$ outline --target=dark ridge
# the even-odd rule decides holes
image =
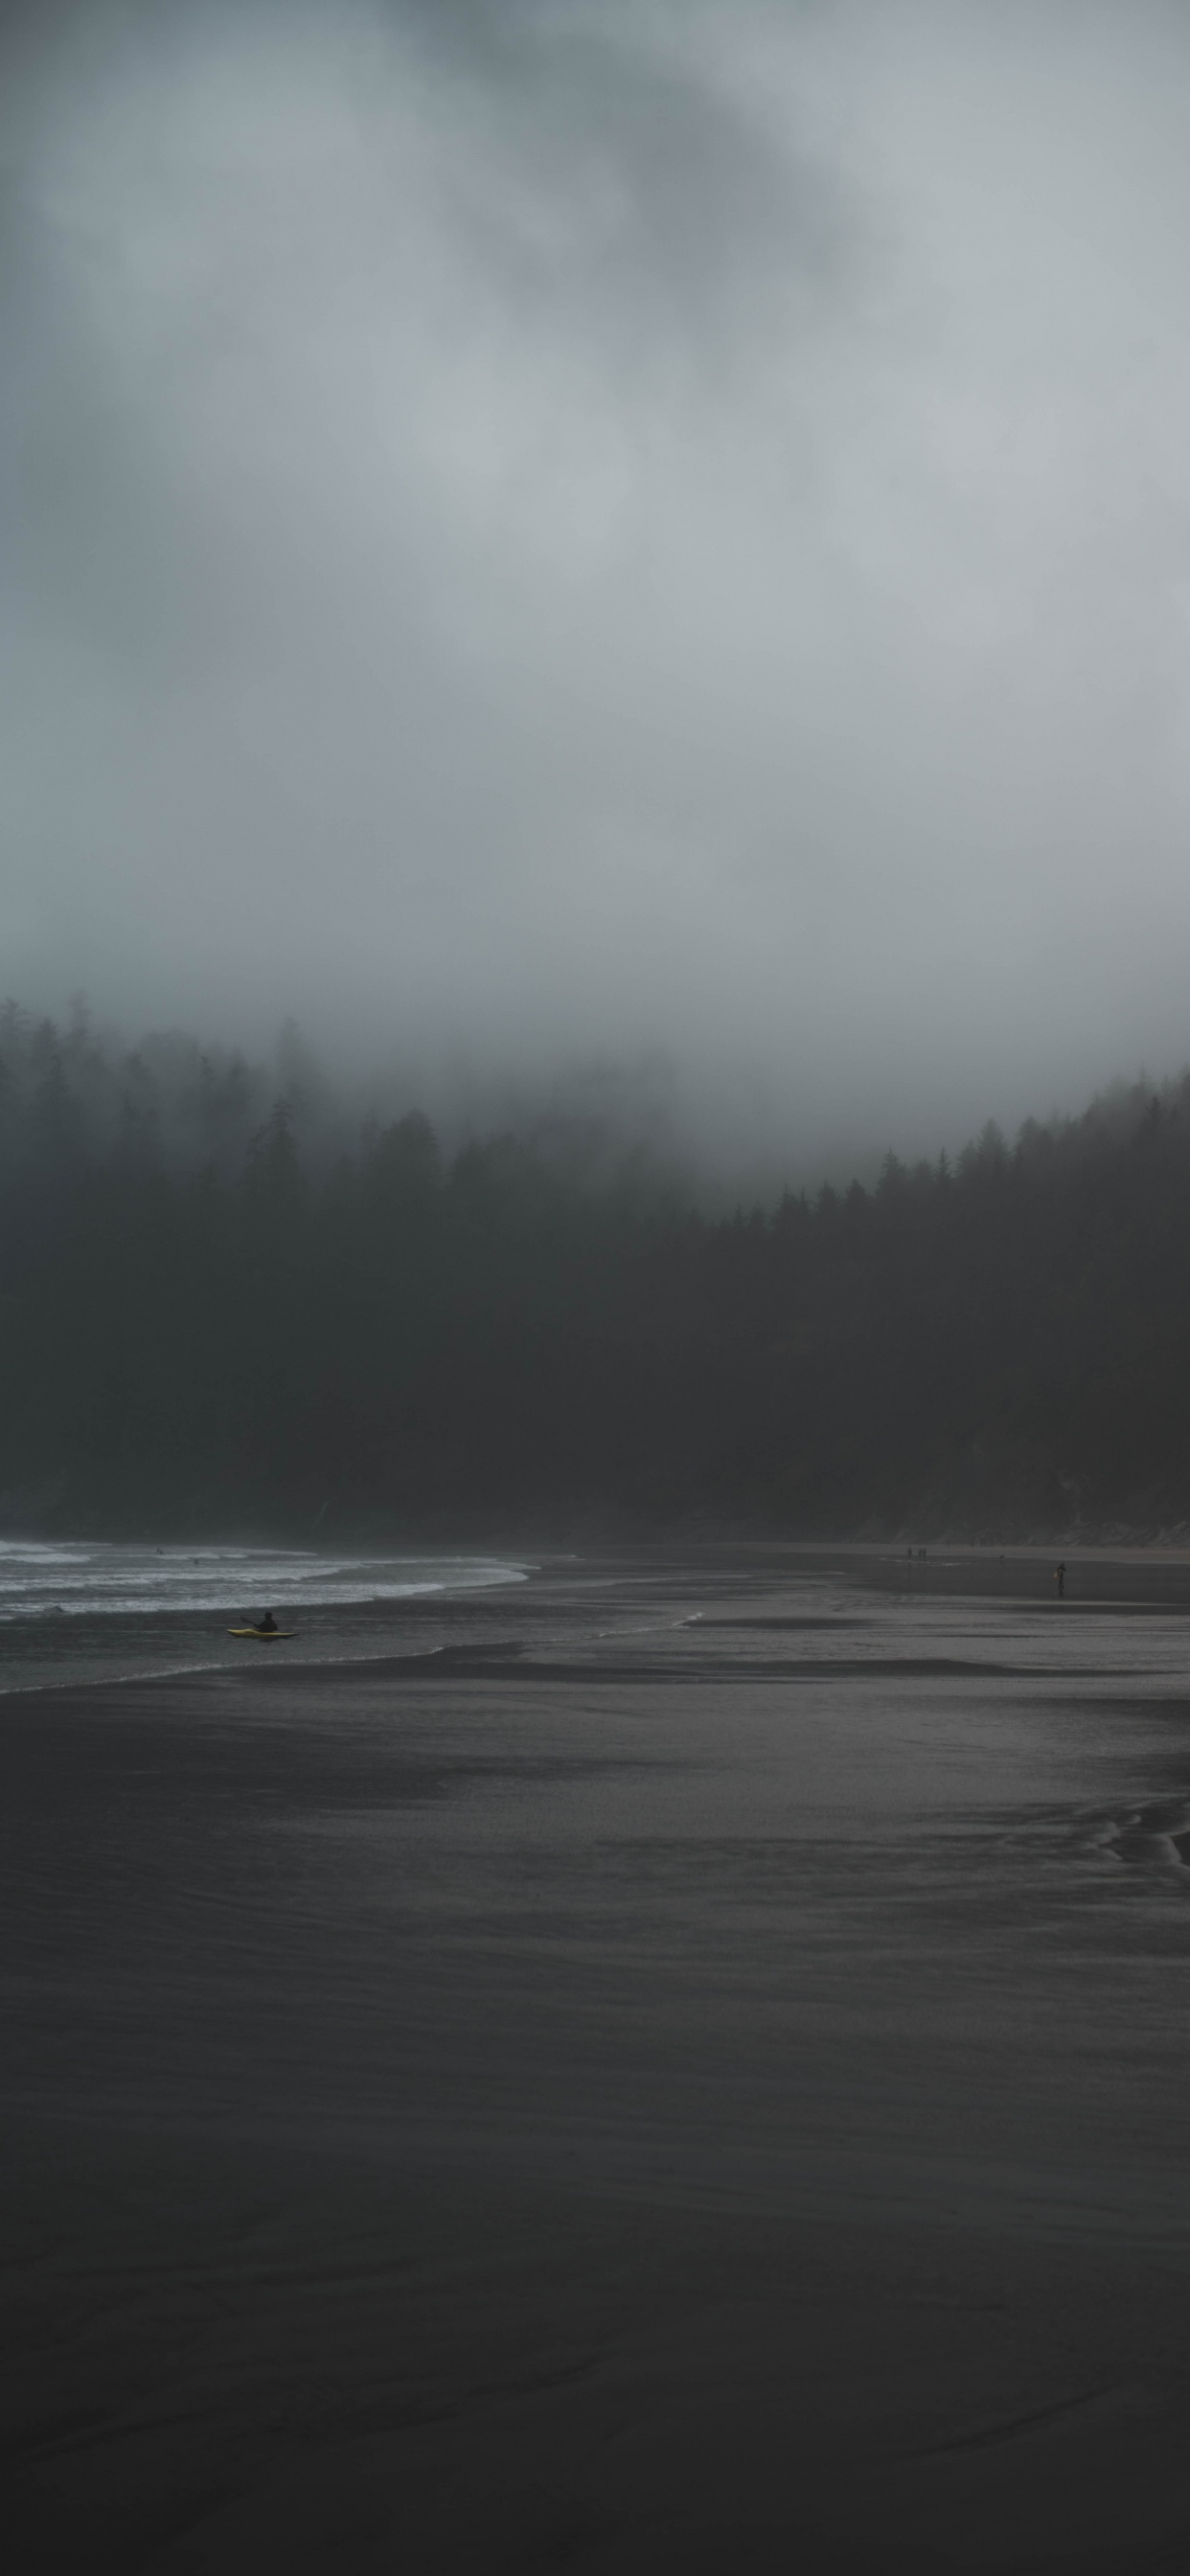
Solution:
[[[1024,1127],[1012,1147],[990,1127],[953,1165],[886,1161],[880,1180],[712,1219],[673,1170],[598,1120],[554,1117],[447,1152],[414,1102],[382,1120],[339,1098],[295,1043],[275,1074],[175,1035],[129,1047],[96,1033],[82,1012],[65,1028],[8,1006],[0,1019],[0,1529],[192,1536],[205,1532],[463,1542],[533,1525],[560,1546],[676,1528],[689,1535],[839,1532],[904,1543],[904,1557],[935,1536],[1190,1543],[1190,1343],[1184,1313],[1190,1262],[1190,1082],[1116,1093],[1076,1119]]]

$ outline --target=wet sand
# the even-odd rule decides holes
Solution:
[[[424,1646],[428,1610],[411,1616],[400,1656],[10,1698],[0,1710],[4,1875],[6,2444],[2,2515],[22,2569],[91,2565],[164,2571],[499,2570],[1173,2570],[1190,2543],[1190,2105],[1186,2029],[1190,1824],[1190,1587],[1185,1566],[1072,1565],[1070,1615],[1054,1614],[1047,1562],[902,1569],[876,1554],[710,1551],[563,1575],[461,1614],[443,1652]]]

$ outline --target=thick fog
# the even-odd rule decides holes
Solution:
[[[82,987],[100,1012],[260,1043],[292,1012],[324,1048],[515,1080],[587,1063],[665,1066],[716,1139],[928,1149],[983,1121],[1071,1103],[1116,1072],[1169,1072],[1190,1053],[1190,341],[1190,20],[1181,8],[650,0],[325,0],[325,6],[91,8],[5,18],[2,478],[8,545],[2,616],[3,985],[40,1008]]]

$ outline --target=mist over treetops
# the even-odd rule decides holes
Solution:
[[[81,1012],[66,1029],[8,1006],[0,1019],[0,1514],[8,1527],[361,1529],[549,1534],[701,1525],[821,1534],[1016,1537],[1122,1524],[1150,1534],[1190,1516],[1190,1077],[1106,1094],[1078,1118],[1025,1126],[1010,1146],[992,1125],[953,1162],[886,1163],[875,1185],[786,1192],[775,1204],[708,1213],[691,1178],[648,1144],[593,1117],[556,1113],[445,1145],[414,1101],[386,1119],[339,1095],[290,1033],[288,1096],[269,1069],[175,1036],[129,1046],[97,1035]]]

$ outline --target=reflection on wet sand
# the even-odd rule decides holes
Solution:
[[[1183,2021],[1190,1788],[1185,1610],[1176,1595],[1131,1605],[1128,1568],[1099,1568],[1061,1622],[1025,1581],[907,1588],[890,1570],[736,1551],[543,1575],[419,1648],[418,1611],[386,1659],[10,1698],[4,1711],[8,2451],[4,2515],[30,2566],[87,2563],[99,2531],[110,2563],[151,2570],[573,2569],[1172,2568],[1186,2549],[1190,2226]]]

